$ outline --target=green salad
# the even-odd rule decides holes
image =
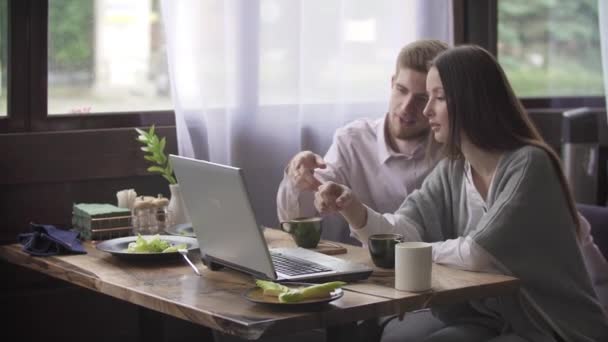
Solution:
[[[168,241],[161,239],[159,235],[155,235],[150,240],[143,238],[139,233],[136,241],[129,243],[128,247],[126,251],[130,253],[165,253],[176,252],[180,249],[186,249],[188,245],[184,244],[171,245]]]
[[[261,280],[256,280],[256,285],[262,289],[265,296],[269,296],[278,297],[279,302],[284,303],[293,303],[313,299],[329,297],[333,291],[347,284],[341,281],[336,281],[313,285],[296,289],[291,289],[287,286],[269,281]]]

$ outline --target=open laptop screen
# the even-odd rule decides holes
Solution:
[[[171,164],[177,177],[186,207],[191,216],[193,227],[198,239],[202,258],[206,255],[238,267],[261,273],[272,280],[276,277],[265,240],[257,222],[250,202],[241,169],[180,156],[170,155]]]
[[[185,204],[190,214],[201,252],[201,256],[209,268],[214,269],[214,264],[225,266],[245,272],[257,277],[283,281],[309,281],[334,280],[353,281],[367,278],[372,273],[372,269],[365,265],[350,262],[302,248],[282,248],[272,249],[276,257],[281,257],[283,261],[276,263],[283,270],[277,274],[272,261],[263,233],[256,220],[250,201],[241,169],[194,159],[170,155],[170,159],[179,183]],[[294,268],[285,267],[287,258],[294,262]]]

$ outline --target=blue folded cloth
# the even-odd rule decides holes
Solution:
[[[46,256],[62,254],[87,254],[78,237],[80,233],[59,229],[52,225],[48,225],[31,223],[30,226],[33,232],[29,233],[19,234],[18,239],[23,246],[23,250],[28,253],[35,256]]]

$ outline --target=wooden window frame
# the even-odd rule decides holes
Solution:
[[[155,125],[162,126],[175,126],[174,110],[156,111],[137,111],[102,113],[48,115],[48,0],[8,0],[8,39],[7,84],[7,117],[0,117],[0,133],[35,132],[118,128]]]

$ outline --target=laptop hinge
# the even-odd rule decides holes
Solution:
[[[212,256],[206,254],[201,257],[202,261],[209,269],[213,271],[217,271],[225,267],[241,272],[252,275],[252,277],[259,279],[267,279],[274,280],[279,279],[275,271],[274,274],[274,279],[270,278],[265,274],[256,270],[248,268],[216,258]]]

